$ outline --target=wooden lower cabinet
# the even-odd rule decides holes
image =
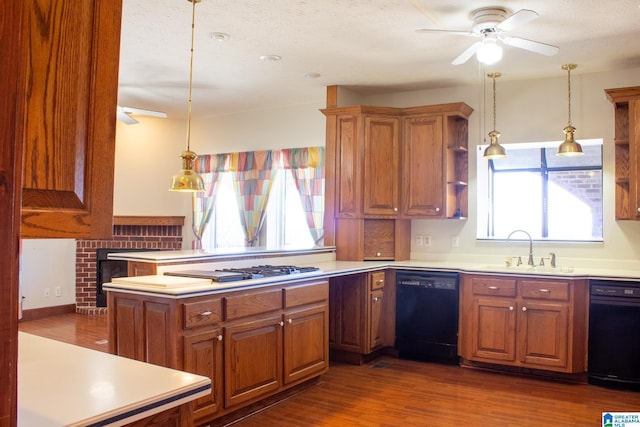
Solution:
[[[329,285],[327,281],[310,280],[249,290],[230,291],[213,295],[177,299],[109,291],[109,337],[110,353],[206,376],[212,379],[212,393],[199,399],[192,404],[194,421],[198,425],[230,413],[269,396],[309,380],[326,372],[329,363],[328,344],[329,327],[328,316]]]
[[[230,407],[279,390],[282,384],[282,332],[283,326],[281,316],[277,315],[232,326],[225,327],[224,339],[225,367],[225,407]]]
[[[212,382],[212,391],[210,395],[199,398],[193,404],[194,418],[199,419],[203,419],[216,413],[222,406],[221,396],[222,394],[223,363],[222,352],[222,331],[218,328],[191,334],[184,336],[184,364],[183,368],[185,371],[211,378]]]
[[[331,352],[333,357],[342,361],[360,363],[366,358],[365,356],[385,346],[394,344],[388,342],[385,332],[386,307],[385,290],[385,271],[364,273],[332,278],[330,282],[330,335],[329,340]]]
[[[460,339],[461,356],[468,361],[482,362],[567,373],[583,373],[585,369],[587,310],[587,282],[582,280],[536,278],[509,276],[464,275],[461,282]]]

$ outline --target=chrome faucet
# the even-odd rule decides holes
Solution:
[[[508,242],[514,233],[521,232],[527,235],[527,236],[529,240],[529,252],[527,265],[534,266],[533,253],[532,251],[533,243],[531,235],[526,231],[524,230],[519,229],[513,231],[508,235],[507,240]]]

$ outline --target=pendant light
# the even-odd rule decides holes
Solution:
[[[562,130],[565,134],[565,141],[558,147],[557,156],[574,156],[583,155],[582,147],[574,138],[574,133],[576,129],[572,126],[571,121],[571,70],[575,69],[578,66],[575,64],[565,64],[560,67],[567,71],[568,77],[568,125]]]
[[[496,72],[486,74],[488,77],[492,78],[493,82],[493,130],[488,134],[490,138],[490,145],[485,149],[483,157],[486,159],[493,159],[502,158],[506,157],[506,152],[504,148],[498,143],[498,139],[501,133],[496,130],[496,86],[495,79],[501,76],[502,73]]]
[[[204,191],[204,183],[202,177],[194,171],[194,162],[197,158],[197,154],[190,150],[191,124],[192,102],[193,68],[194,36],[195,38],[195,5],[202,0],[186,0],[192,2],[192,16],[191,39],[189,78],[189,93],[188,104],[187,127],[187,141],[186,150],[179,156],[182,160],[182,171],[177,175],[173,176],[170,188],[170,191],[189,192],[200,192]]]

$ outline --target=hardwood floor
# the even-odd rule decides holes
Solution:
[[[322,376],[318,385],[265,410],[235,423],[233,427],[272,426],[429,426],[437,427],[498,425],[510,427],[545,426],[601,426],[601,413],[607,411],[640,411],[640,393],[613,390],[584,384],[574,384],[492,373],[453,366],[425,363],[383,357],[361,367],[332,362],[328,373]],[[107,333],[106,316],[91,316],[71,314],[21,322],[18,328],[23,331],[107,352]]]

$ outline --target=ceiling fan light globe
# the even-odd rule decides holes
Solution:
[[[494,64],[498,62],[502,59],[503,51],[502,47],[498,45],[496,41],[492,39],[485,39],[482,44],[478,49],[476,53],[478,61],[486,65],[490,65]]]

